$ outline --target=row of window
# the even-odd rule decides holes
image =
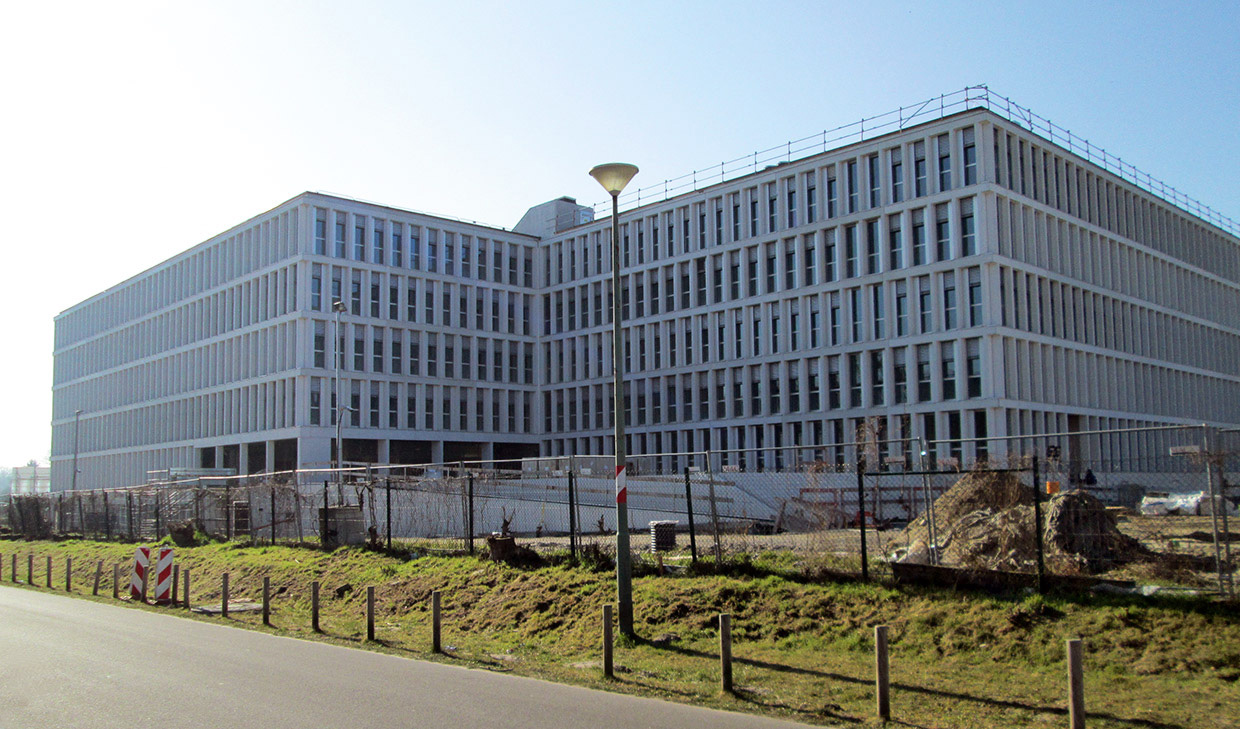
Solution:
[[[985,324],[981,269],[973,267],[835,291],[666,320],[648,324],[630,324],[623,331],[625,368],[630,373],[756,357],[908,336],[946,332]],[[544,343],[545,382],[563,382],[603,376],[611,359],[610,334],[600,333],[563,338]]]
[[[1233,281],[1240,281],[1240,260],[1235,239],[1127,185],[1113,182],[1109,176],[1094,173],[1091,167],[1077,163],[1045,147],[1040,140],[1029,139],[996,126],[993,134],[994,176],[1000,185],[1054,208]]]
[[[896,215],[740,249],[625,275],[621,283],[627,295],[621,305],[625,321],[781,292],[947,260],[977,254],[972,198],[965,198],[958,203],[958,232],[953,236],[948,204],[936,206],[933,247],[927,237],[925,210],[910,210],[912,244],[906,247],[901,216]],[[544,332],[561,333],[610,323],[611,305],[606,280],[544,295]]]
[[[528,287],[534,286],[533,246],[516,244],[455,231],[443,230],[340,211],[315,208],[313,254],[409,269]],[[332,233],[329,240],[329,225]]]
[[[534,303],[531,295],[493,288],[404,276],[377,271],[368,271],[313,264],[311,272],[310,308],[315,311],[332,312],[331,302],[341,301],[350,315],[449,327],[469,328],[498,333],[531,335],[531,309]],[[330,287],[324,296],[324,284]]]
[[[109,329],[128,324],[134,320],[245,275],[291,257],[296,253],[298,236],[297,210],[286,210],[272,215],[250,227],[223,238],[103,294],[95,300],[57,318],[55,346],[60,349]]]
[[[628,425],[640,426],[714,419],[795,415],[826,410],[866,408],[981,397],[983,392],[980,339],[974,338],[794,360],[725,368],[689,374],[631,379],[625,383],[625,418]],[[611,421],[611,401],[603,384],[544,391],[544,432],[556,433],[605,428]]]
[[[816,463],[855,464],[860,454],[852,444],[873,436],[882,442],[877,448],[877,469],[888,470],[891,458],[902,458],[906,464],[918,464],[921,458],[910,438],[923,437],[932,442],[941,435],[947,442],[930,445],[929,462],[945,469],[988,457],[990,449],[987,411],[978,409],[849,418],[782,420],[771,423],[683,429],[661,429],[649,432],[637,431],[626,433],[626,447],[631,456],[632,469],[639,473],[681,473],[685,467],[703,467],[702,453],[710,452],[710,469],[758,471],[797,468]],[[603,435],[548,439],[543,442],[543,452],[550,456],[610,452],[612,437]],[[807,443],[824,445],[816,448],[797,447]],[[961,442],[964,438],[981,439],[976,442]]]
[[[341,370],[360,372],[402,374],[416,376],[470,379],[528,385],[533,384],[533,343],[389,327],[369,326],[362,324],[342,324],[337,348],[328,354],[328,322],[315,320],[313,337],[313,366],[317,368],[334,368],[338,364]]]
[[[68,351],[57,353],[53,365],[54,384],[62,383],[172,350],[285,315],[297,309],[296,268],[287,266],[227,287],[209,295],[181,302],[177,307],[149,317],[136,317],[124,326],[99,338],[84,342]]]
[[[343,423],[352,427],[391,429],[395,430],[460,431],[502,433],[528,433],[531,427],[532,397],[530,392],[519,393],[510,390],[354,379],[343,381],[341,390],[348,399]],[[333,380],[316,377],[310,380],[309,425],[335,425],[338,410]]]
[[[621,225],[621,259],[627,268],[697,250],[817,223],[824,208],[826,220],[856,213],[978,183],[977,152],[974,130],[972,126],[924,139],[907,142],[876,153],[823,165],[691,204],[649,214]],[[549,245],[545,252],[547,269],[555,284],[576,280],[579,276],[600,275],[607,266],[606,246],[610,238],[609,229],[601,229]],[[959,168],[953,166],[953,158],[960,161]],[[817,181],[825,181],[821,191]],[[805,200],[803,213],[799,201]]]

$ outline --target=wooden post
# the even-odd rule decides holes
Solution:
[[[93,586],[93,596],[97,596],[98,594],[101,581],[103,566],[103,562],[101,559],[97,565]]]
[[[65,586],[66,592],[71,592],[72,586],[72,557],[66,557]]]
[[[171,591],[171,605],[175,607],[178,603],[179,585],[179,573],[180,569],[179,565],[174,565],[173,569]]]
[[[182,606],[187,610],[191,610],[190,593],[190,569],[187,567],[183,572],[183,593]]]
[[[876,692],[877,714],[883,721],[890,720],[889,683],[888,642],[888,626],[880,625],[874,627],[876,674]]]
[[[441,592],[435,589],[432,593],[432,649],[434,653],[440,653],[442,648],[441,637]]]
[[[264,625],[270,625],[270,578],[265,575],[263,579],[262,602],[262,612]]]
[[[152,577],[152,569],[149,563],[148,563],[141,589],[141,602],[146,604],[147,598],[147,593]]]
[[[312,628],[314,632],[320,632],[319,615],[319,604],[320,582],[314,580],[312,583],[311,607],[312,613]]]
[[[18,582],[17,557],[16,553],[11,555],[11,581],[15,583]]]
[[[367,588],[367,641],[375,641],[374,611],[375,603],[375,588],[372,586]]]
[[[721,690],[726,693],[730,693],[733,689],[731,630],[731,615],[727,613],[720,613],[719,618],[719,627],[721,675]]]
[[[33,565],[34,555],[28,555],[27,570],[27,584],[33,587]]]
[[[225,572],[222,576],[221,616],[224,618],[228,618],[229,585],[229,573]]]
[[[1085,712],[1082,655],[1082,641],[1078,639],[1070,639],[1066,641],[1067,646],[1069,689],[1069,716],[1071,729],[1085,729]]]
[[[606,678],[614,678],[613,649],[613,607],[610,603],[603,606],[603,673]]]
[[[52,588],[52,558],[50,555],[46,557],[46,585],[49,589]]]
[[[119,595],[119,565],[114,564],[112,568],[112,599],[118,599]]]

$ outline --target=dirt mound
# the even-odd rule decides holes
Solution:
[[[1037,534],[1034,527],[1033,489],[1021,484],[1016,473],[969,472],[936,501],[934,515],[941,564],[976,569],[1022,571],[1033,570],[1037,559]],[[1114,518],[1097,498],[1083,491],[1073,491],[1055,495],[1042,504],[1042,525],[1045,564],[1053,571],[1067,574],[1096,573],[1123,563],[1143,560],[1153,556],[1135,540],[1120,532]],[[905,528],[904,537],[914,547],[909,553],[909,561],[921,561],[929,555],[924,545],[930,542],[928,521],[924,513]]]

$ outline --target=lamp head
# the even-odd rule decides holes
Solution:
[[[639,171],[635,165],[624,163],[606,163],[594,167],[589,173],[611,196],[617,196],[626,187],[629,182]]]
[[[332,302],[332,308],[333,312],[342,313],[346,312],[346,308],[343,302],[338,300]]]

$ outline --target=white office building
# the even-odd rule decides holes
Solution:
[[[745,450],[851,441],[862,426],[882,436],[946,439],[1176,423],[1240,423],[1240,241],[1232,222],[1153,193],[1128,174],[1107,170],[987,108],[974,108],[790,160],[623,211],[621,262],[630,453]],[[52,488],[67,489],[78,408],[80,488],[139,483],[153,470],[232,467],[245,474],[328,462],[333,458],[335,355],[339,351],[345,461],[408,463],[612,452],[610,220],[566,198],[537,206],[511,231],[307,192],[63,312],[56,318]],[[985,453],[986,445],[944,444],[940,456],[967,460]],[[346,306],[336,330],[335,299]]]

